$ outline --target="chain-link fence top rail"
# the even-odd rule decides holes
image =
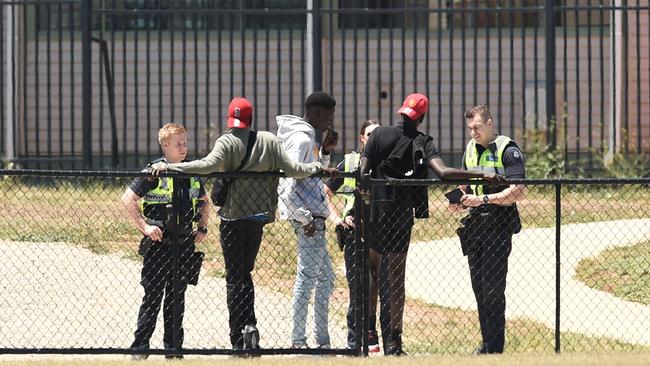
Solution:
[[[141,283],[142,258],[137,252],[141,235],[128,220],[119,199],[138,173],[0,171],[0,246],[3,295],[1,305],[3,353],[23,349],[37,353],[37,349],[115,352],[126,351],[132,342],[143,294]],[[518,204],[523,229],[512,238],[512,249],[508,256],[505,352],[553,352],[559,339],[562,351],[591,352],[650,351],[650,324],[650,218],[642,207],[650,198],[647,179],[630,180],[584,181],[573,180],[527,181],[526,198]],[[443,193],[455,188],[448,182],[426,180],[412,182],[372,181],[379,185],[416,184],[428,186],[428,218],[415,220],[409,245],[406,267],[403,337],[405,351],[415,354],[471,352],[480,341],[479,323],[469,270],[456,233],[462,214],[449,214]],[[297,264],[297,237],[291,222],[279,219],[265,226],[253,273],[257,323],[264,352],[289,349],[293,324],[293,296]],[[221,353],[230,351],[225,264],[219,234],[220,222],[211,205],[207,240],[195,247],[206,254],[197,286],[189,286],[185,295],[184,348],[195,353]],[[347,346],[348,284],[345,277],[343,253],[338,247],[333,227],[328,220],[325,236],[335,278],[329,304],[328,328],[332,347],[341,350]],[[162,352],[164,323],[160,313],[150,346],[154,351]],[[311,299],[306,327],[309,346],[314,347],[314,303]],[[239,174],[251,184],[270,175]],[[335,196],[332,201],[342,210],[343,198]],[[214,176],[204,179],[208,193]],[[377,231],[369,224],[368,232]]]

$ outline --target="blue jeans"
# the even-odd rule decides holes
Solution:
[[[331,260],[327,250],[324,227],[324,220],[316,218],[322,222],[318,223],[322,229],[317,230],[313,237],[305,236],[303,226],[298,222],[291,222],[298,239],[298,257],[297,276],[294,288],[293,309],[293,320],[292,343],[298,346],[305,346],[307,341],[306,330],[306,324],[309,301],[313,289],[315,288],[314,311],[315,335],[317,346],[330,345],[328,325],[329,300],[333,290],[333,284],[335,277],[332,267]]]

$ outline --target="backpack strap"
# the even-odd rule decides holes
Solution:
[[[245,155],[240,165],[235,171],[236,172],[241,170],[246,164],[250,158],[251,153],[257,137],[257,131],[252,131],[251,129],[249,136]]]

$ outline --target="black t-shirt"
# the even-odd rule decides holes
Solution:
[[[181,231],[186,232],[191,231],[193,218],[192,211],[192,202],[189,196],[190,178],[173,178],[174,194],[178,194],[180,204],[179,209],[181,220]],[[161,178],[153,177],[136,177],[131,184],[130,188],[134,193],[140,197],[144,197],[146,193],[157,187]],[[145,208],[144,216],[150,219],[164,222],[167,218],[167,214],[164,205],[151,205]],[[203,183],[201,181],[199,193],[199,197],[205,196],[205,191]]]
[[[372,163],[372,178],[383,178],[378,176],[378,167],[381,162],[389,157],[396,144],[400,139],[402,135],[414,138],[420,133],[414,125],[410,123],[405,124],[400,122],[397,126],[381,126],[375,129],[371,135],[364,149],[363,156],[367,157]],[[439,158],[439,152],[433,143],[433,139],[429,135],[424,146],[424,151],[427,162],[435,158]]]

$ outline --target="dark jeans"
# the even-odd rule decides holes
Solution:
[[[179,282],[176,295],[174,283],[174,276],[172,250],[169,244],[155,243],[145,256],[141,276],[141,283],[145,293],[139,310],[134,341],[130,347],[140,349],[148,349],[150,339],[155,329],[157,317],[164,297],[163,309],[164,329],[163,341],[165,349],[174,349],[174,332],[178,340],[179,348],[182,347],[184,335],[182,324],[185,305],[185,292],[187,288],[187,284]],[[194,246],[191,237],[185,239],[181,245],[179,256],[179,265],[187,261],[194,251]],[[178,320],[174,320],[175,301],[179,301],[178,308]]]
[[[505,334],[505,315],[506,301],[505,294],[508,265],[508,259],[512,246],[512,236],[511,232],[495,231],[489,231],[477,235],[473,240],[472,250],[468,254],[468,262],[470,271],[472,287],[477,303],[483,345],[489,353],[502,353],[504,348]]]
[[[348,336],[348,348],[353,349],[357,349],[357,329],[362,329],[362,325],[360,321],[362,317],[362,303],[354,299],[363,299],[362,290],[360,286],[362,282],[357,280],[363,275],[363,271],[357,267],[356,251],[364,251],[363,247],[355,248],[354,241],[354,232],[349,230],[348,235],[344,235],[340,238],[344,241],[344,256],[346,271],[346,277],[349,288],[349,304],[347,314]],[[389,296],[387,269],[387,265],[382,265],[380,270],[379,289],[380,313],[380,323],[384,344],[388,340],[390,333],[390,320],[388,300]],[[376,314],[369,314],[369,330],[376,333]]]
[[[242,331],[246,325],[257,325],[254,308],[255,297],[253,280],[251,275],[260,246],[263,230],[264,222],[248,220],[235,220],[231,221],[221,220],[220,228],[221,242],[226,269],[227,297],[227,303],[229,314],[230,337],[233,348],[243,348]]]

